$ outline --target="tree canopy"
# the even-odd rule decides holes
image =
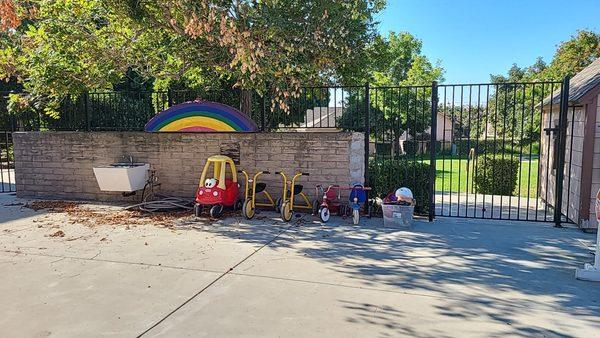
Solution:
[[[559,44],[549,64],[540,57],[536,59],[535,63],[530,66],[521,68],[517,64],[513,64],[506,75],[490,75],[491,81],[494,83],[545,80],[560,80],[567,75],[572,76],[576,74],[600,57],[600,34],[587,30],[580,30],[568,40]]]
[[[69,93],[110,88],[131,70],[155,82],[156,86],[167,86],[175,80],[194,87],[226,82],[240,88],[264,91],[268,82],[275,90],[274,103],[285,109],[286,99],[296,94],[301,82],[330,81],[336,78],[340,69],[357,69],[353,64],[374,36],[374,16],[384,5],[383,0],[363,0],[359,1],[245,0],[230,1],[216,0],[170,0],[150,1],[94,0],[0,0],[0,79],[18,78],[33,99],[50,103]]]
[[[358,73],[362,78],[354,78],[356,82],[369,82],[372,87],[384,87],[372,89],[370,97],[370,114],[371,136],[378,142],[394,144],[394,153],[399,154],[399,140],[405,130],[415,138],[430,126],[430,117],[431,99],[431,88],[418,88],[405,86],[430,86],[434,80],[442,83],[444,70],[439,62],[433,63],[422,53],[422,41],[407,32],[396,33],[391,31],[387,37],[378,36],[366,49],[363,72]],[[348,111],[338,119],[338,123],[342,128],[350,130],[361,130],[364,126],[364,96],[359,93],[348,96],[346,104]]]
[[[543,82],[560,81],[566,76],[573,76],[590,64],[600,56],[600,34],[586,30],[582,30],[573,35],[570,39],[559,44],[551,60],[548,64],[539,56],[531,66],[521,67],[514,63],[505,75],[490,75],[491,82],[495,84],[494,93],[490,98],[489,107],[491,118],[501,121],[508,120],[508,124],[498,124],[494,130],[499,134],[511,138],[516,135],[524,143],[533,142],[539,138],[541,128],[540,113],[529,113],[533,109],[538,109],[543,99],[553,91],[560,89],[560,84],[548,84]],[[521,82],[532,82],[528,85],[516,84]],[[515,113],[524,111],[529,112],[525,114]]]

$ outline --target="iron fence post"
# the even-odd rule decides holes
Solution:
[[[86,122],[86,129],[88,132],[91,131],[91,120],[89,114],[89,95],[87,91],[83,93],[84,107],[85,116]]]
[[[561,87],[559,125],[558,136],[555,142],[559,142],[558,147],[556,175],[555,189],[554,222],[556,227],[561,227],[561,221],[562,209],[564,174],[566,146],[567,116],[569,102],[569,95],[570,77],[566,76]],[[549,104],[553,104],[552,100]]]
[[[266,100],[266,96],[268,91],[268,87],[267,85],[267,90],[263,93],[261,101],[261,118],[260,116],[261,122],[261,126],[260,128],[261,132],[265,132],[265,120]]]
[[[367,82],[365,85],[365,102],[364,127],[364,178],[365,186],[369,186],[369,162],[370,152],[369,148],[370,142],[370,84]]]
[[[9,112],[10,117],[11,131],[13,132],[17,131],[18,125],[17,117],[16,116],[13,110],[12,112]],[[13,90],[12,89],[9,93],[9,94],[13,93],[11,94],[17,93]],[[9,97],[7,95],[6,99],[8,100]]]
[[[429,223],[433,221],[435,217],[435,184],[436,164],[436,160],[437,124],[438,95],[438,85],[436,81],[433,80],[431,90],[432,88],[431,97],[431,118],[430,141],[430,160],[429,173],[430,177],[429,186],[429,211],[428,215]]]
[[[173,105],[173,99],[172,92],[171,88],[168,88],[167,91],[167,99],[169,107],[172,107]]]

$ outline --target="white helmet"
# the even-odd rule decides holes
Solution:
[[[397,189],[395,193],[396,198],[398,203],[406,203],[410,205],[414,204],[414,199],[412,191],[408,188],[404,187],[400,187],[402,188]]]

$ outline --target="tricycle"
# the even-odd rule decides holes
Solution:
[[[316,185],[317,196],[322,196],[321,202],[319,204],[316,200],[313,207],[313,213],[317,214],[322,222],[328,222],[332,213],[337,213],[338,216],[343,216],[352,215],[354,225],[355,224],[359,224],[361,207],[363,207],[364,212],[369,218],[371,215],[371,209],[368,198],[368,191],[372,189],[369,187],[365,187],[361,184],[354,184],[349,187],[341,187],[338,185],[329,185],[325,190],[322,185]],[[341,203],[341,192],[349,189],[348,204]]]

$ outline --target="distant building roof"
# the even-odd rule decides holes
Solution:
[[[570,79],[569,94],[569,102],[573,102],[577,101],[587,93],[598,85],[600,84],[600,57]],[[553,105],[560,103],[560,88],[550,96],[544,99],[543,105],[548,105],[551,101]]]
[[[319,127],[336,128],[336,121],[338,117],[341,117],[344,112],[343,107],[315,107],[312,109],[307,109],[305,116],[304,121],[305,126],[310,127]]]
[[[344,108],[340,107],[314,107],[311,109],[307,109],[303,118],[303,121],[293,125],[289,125],[281,124],[278,126],[278,130],[293,130],[302,131],[308,128],[317,128],[325,130],[328,129],[337,129],[336,125],[337,119],[345,113]]]

